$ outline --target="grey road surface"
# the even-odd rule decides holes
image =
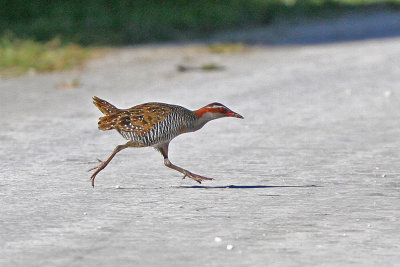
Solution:
[[[0,141],[0,266],[306,266],[399,266],[400,260],[400,37],[350,42],[299,46],[254,46],[235,53],[213,54],[201,45],[144,46],[113,51],[104,58],[93,61],[84,69],[70,72],[36,75],[0,80],[0,106],[1,118]],[[95,94],[122,108],[149,101],[159,101],[177,104],[194,109],[215,101],[221,102],[244,116],[244,120],[229,118],[211,122],[198,132],[179,136],[170,145],[170,158],[173,163],[216,180],[200,185],[189,179],[182,180],[180,174],[163,166],[162,156],[151,148],[127,149],[118,154],[108,167],[97,176],[95,189],[91,187],[87,170],[97,164],[96,158],[105,159],[117,145],[125,141],[115,132],[102,132],[97,129],[97,119],[101,114],[90,101]],[[176,65],[197,67],[213,63],[225,68],[213,71],[192,70],[185,72],[177,71]],[[79,80],[79,87],[64,86],[74,79]]]

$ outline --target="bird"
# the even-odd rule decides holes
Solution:
[[[93,103],[105,116],[99,118],[98,127],[102,131],[115,130],[124,138],[128,141],[124,144],[116,146],[114,150],[106,161],[97,160],[101,163],[88,171],[95,170],[91,176],[91,183],[94,188],[95,176],[107,166],[118,152],[129,147],[153,147],[161,153],[164,159],[164,165],[183,174],[183,178],[188,177],[201,184],[202,181],[213,180],[213,179],[196,174],[171,163],[168,157],[168,149],[170,141],[181,134],[196,131],[200,129],[208,122],[215,119],[226,117],[231,117],[243,119],[243,116],[231,110],[222,104],[215,102],[193,111],[178,105],[153,102],[140,104],[127,109],[120,109],[104,100],[94,96]]]

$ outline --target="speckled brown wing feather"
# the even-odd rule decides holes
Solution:
[[[125,110],[121,110],[118,114],[118,118],[114,127],[117,128],[117,127],[122,131],[130,132],[133,131],[137,134],[143,136],[147,134],[155,125],[163,120],[170,114],[172,110],[170,106],[166,104],[158,103],[146,103]]]

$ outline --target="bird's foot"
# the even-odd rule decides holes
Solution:
[[[209,180],[215,180],[212,178],[210,178],[195,174],[185,170],[184,175],[182,179],[185,179],[185,177],[188,177],[194,180],[200,184],[201,184],[202,181]]]
[[[92,174],[91,179],[90,177],[92,187],[94,187],[94,181],[97,174],[103,169],[104,169],[107,164],[101,160],[99,159],[97,159],[100,164],[99,165],[92,168],[87,171],[89,172],[93,170],[97,170]]]
[[[88,172],[89,172],[96,169],[100,168],[103,164],[104,162],[102,160],[98,159],[97,160],[100,164],[99,165],[89,169]]]

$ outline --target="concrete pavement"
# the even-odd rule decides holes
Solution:
[[[85,69],[69,72],[28,76],[0,81],[0,107],[1,117],[0,146],[0,266],[302,266],[395,266],[400,262],[399,183],[400,167],[400,90],[400,38],[387,38],[342,43],[284,47],[254,46],[237,53],[213,54],[201,45],[146,46],[116,50],[105,57],[91,62]],[[204,183],[202,187],[163,166],[162,156],[150,148],[123,150],[97,178],[94,190],[90,185],[88,169],[96,164],[96,158],[105,159],[116,145],[125,142],[116,132],[97,131],[97,118],[102,115],[90,102],[94,94],[122,108],[149,101],[159,101],[177,104],[193,109],[215,101],[221,102],[244,116],[246,120],[224,119],[211,122],[198,132],[179,136],[170,145],[170,158],[173,163],[217,180]],[[224,66],[224,70],[178,72],[176,65],[200,66],[211,63]],[[74,88],[59,87],[61,83],[78,78],[80,85]]]

